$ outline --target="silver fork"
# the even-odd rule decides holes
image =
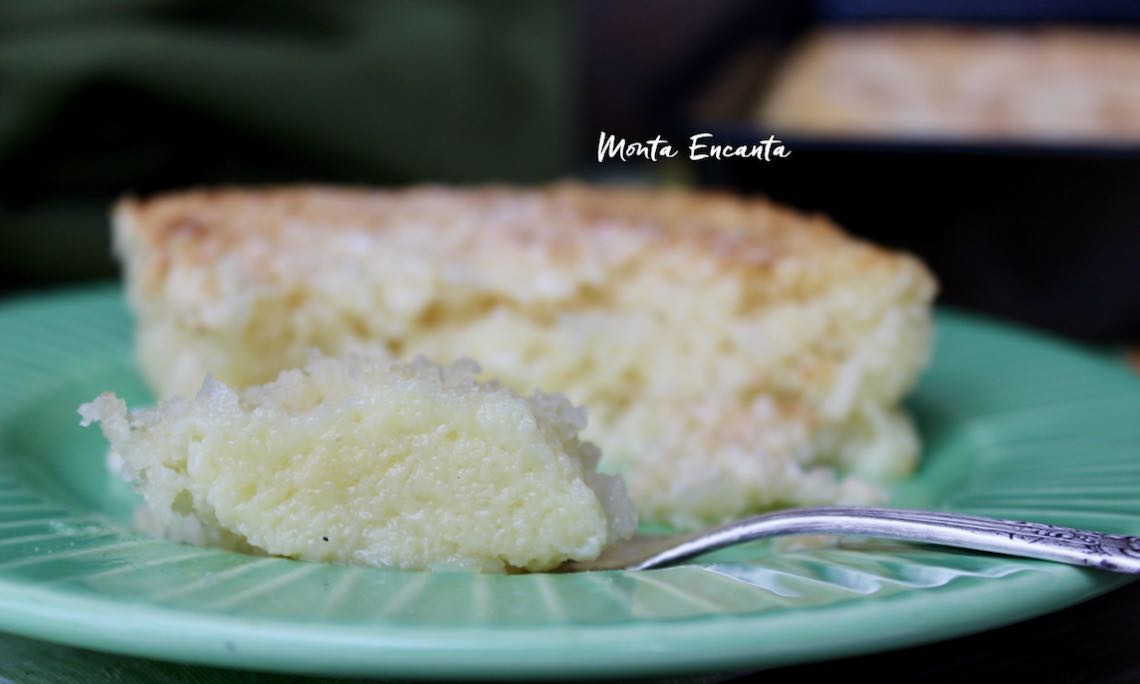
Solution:
[[[751,517],[694,533],[671,535],[640,535],[609,547],[594,561],[571,561],[558,568],[563,572],[624,569],[645,570],[674,564],[714,550],[745,542],[781,535],[814,534],[876,537],[956,547],[1086,566],[1119,573],[1140,574],[1140,537],[1118,535],[1031,522],[1001,520],[953,513],[866,507],[817,507],[785,510]]]

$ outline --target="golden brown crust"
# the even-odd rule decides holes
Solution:
[[[144,199],[128,197],[117,202],[114,212],[118,240],[150,253],[141,285],[148,288],[164,278],[172,264],[208,266],[223,255],[247,255],[253,264],[258,241],[277,241],[291,226],[324,231],[364,232],[381,236],[399,225],[422,224],[443,232],[453,227],[463,238],[456,250],[479,247],[475,243],[543,249],[558,259],[573,259],[592,237],[603,243],[607,231],[636,231],[652,250],[692,250],[713,257],[724,268],[769,268],[783,260],[840,253],[848,266],[860,270],[884,265],[920,267],[912,258],[850,239],[826,217],[800,213],[763,199],[745,199],[730,194],[668,189],[609,188],[567,183],[529,190],[495,187],[456,189],[426,186],[400,190],[376,190],[314,186],[203,189],[162,194]]]

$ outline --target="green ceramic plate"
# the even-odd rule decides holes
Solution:
[[[103,444],[97,431],[79,429],[76,405],[109,388],[135,403],[149,400],[129,357],[129,322],[116,289],[105,288],[18,301],[0,309],[0,630],[91,648],[148,657],[289,672],[440,677],[624,676],[768,666],[893,648],[975,631],[1050,611],[1120,585],[1122,577],[1061,565],[961,552],[873,543],[823,550],[776,553],[764,544],[735,549],[692,565],[640,573],[502,576],[405,572],[314,564],[186,547],[140,536],[128,528],[135,495],[103,471]],[[955,314],[939,317],[936,360],[911,402],[927,444],[921,471],[897,492],[894,503],[1140,534],[1140,382],[1111,363],[1029,334]]]

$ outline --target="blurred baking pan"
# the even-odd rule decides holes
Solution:
[[[688,65],[666,95],[683,103],[670,127],[676,139],[706,131],[717,144],[749,145],[775,134],[793,153],[787,158],[764,162],[749,158],[698,161],[692,165],[701,184],[763,194],[800,207],[827,213],[854,233],[920,254],[940,276],[944,302],[1015,319],[1073,336],[1100,341],[1140,340],[1140,140],[945,136],[835,135],[785,133],[757,120],[754,105],[798,40],[827,23],[945,23],[1023,27],[1042,22],[1049,24],[1112,20],[1113,29],[1131,25],[1140,37],[1140,4],[1114,7],[1089,2],[1085,16],[1073,15],[1072,3],[1015,4],[987,12],[975,3],[923,3],[924,13],[912,12],[915,2],[820,3],[826,11],[774,18],[761,12],[737,23]]]

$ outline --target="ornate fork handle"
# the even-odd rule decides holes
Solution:
[[[730,545],[773,536],[795,534],[828,534],[886,538],[958,547],[1049,560],[1131,574],[1140,574],[1140,537],[1116,535],[1038,523],[999,520],[959,514],[900,509],[831,507],[818,507],[777,512],[748,518],[692,535],[634,565],[631,569],[646,569],[663,566]]]

